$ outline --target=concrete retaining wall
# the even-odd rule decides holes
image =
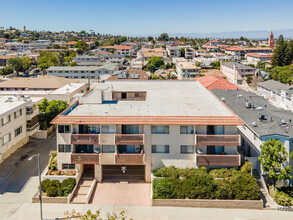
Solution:
[[[67,204],[68,202],[68,197],[42,197],[42,202],[45,203],[62,203]],[[39,190],[32,199],[32,203],[39,203]]]
[[[152,206],[161,206],[182,207],[188,207],[209,208],[221,208],[240,209],[263,209],[263,201],[261,200],[214,200],[194,199],[153,199],[152,202]]]
[[[41,139],[46,139],[52,134],[56,131],[56,126],[52,125],[54,126],[50,126],[47,130],[39,130],[35,133],[33,135],[34,138]]]

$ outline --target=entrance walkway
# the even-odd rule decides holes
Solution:
[[[151,183],[126,183],[128,182],[115,183],[101,182],[103,183],[98,183],[91,199],[90,203],[94,204],[105,205],[117,205],[138,206],[151,206]]]

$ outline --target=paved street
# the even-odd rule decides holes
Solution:
[[[42,171],[47,166],[49,158],[49,154],[51,150],[56,150],[56,137],[54,134],[50,139],[46,140],[31,139],[30,142],[16,152],[10,157],[1,164],[0,165],[0,195],[6,192],[20,192],[27,182],[32,176],[36,176],[38,171],[37,164],[37,158],[35,158],[31,161],[26,160],[32,155],[40,153],[41,155],[41,165]]]

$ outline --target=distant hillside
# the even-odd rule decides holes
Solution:
[[[266,39],[270,36],[270,31],[267,31],[262,30],[258,31],[241,31],[229,32],[209,33],[177,33],[169,34],[169,36],[174,37],[179,36],[177,37],[183,36],[187,37],[204,38],[239,38],[242,36],[251,39]],[[273,31],[275,38],[278,38],[281,34],[286,38],[293,38],[293,29],[287,29],[285,30],[281,30]],[[158,35],[154,35],[155,37],[159,36],[159,33]]]

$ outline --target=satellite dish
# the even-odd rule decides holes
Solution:
[[[203,154],[203,150],[199,149],[197,149],[197,153],[199,154]]]

